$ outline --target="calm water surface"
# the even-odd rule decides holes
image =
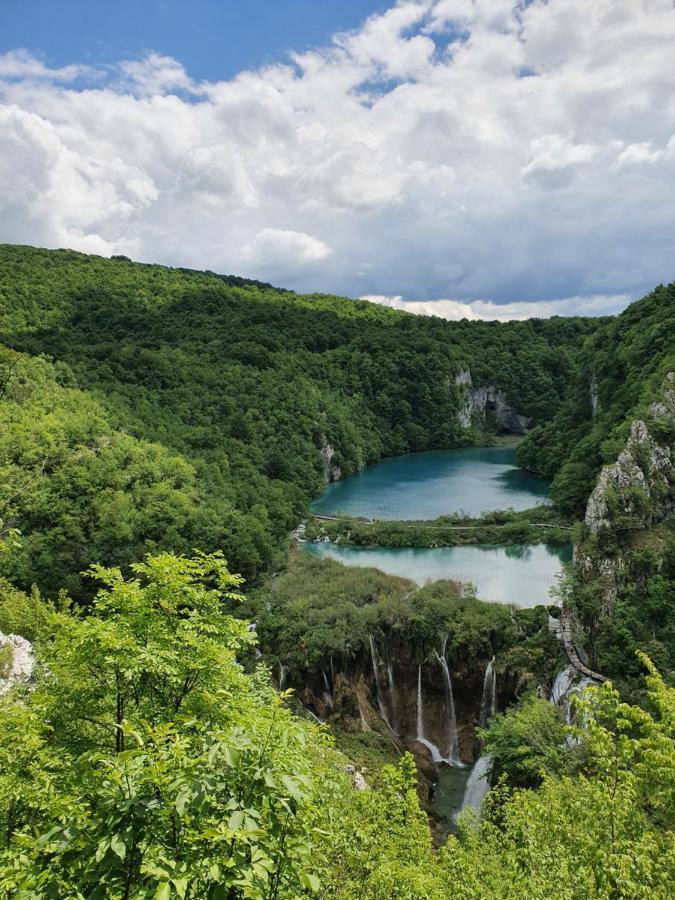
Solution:
[[[536,545],[475,545],[446,548],[410,548],[352,547],[326,543],[308,543],[302,545],[305,551],[349,565],[374,567],[390,574],[409,578],[421,584],[441,579],[447,579],[475,585],[479,599],[493,602],[512,603],[522,607],[531,607],[549,602],[549,590],[557,583],[563,562],[571,560],[572,552],[571,545],[560,546]]]
[[[548,500],[548,480],[517,468],[514,447],[490,447],[432,451],[409,454],[384,460],[340,481],[328,485],[322,496],[312,504],[312,512],[328,515],[339,513],[372,518],[398,520],[432,519],[445,514],[462,511],[472,515],[479,515],[489,510],[511,508],[519,510],[528,508]]]
[[[412,454],[385,460],[341,481],[330,485],[312,507],[315,513],[330,515],[339,512],[372,518],[409,520],[434,518],[441,515],[462,511],[475,515],[494,509],[525,509],[548,501],[548,482],[517,467],[513,447],[493,447],[434,451]],[[374,567],[388,573],[413,579],[421,584],[443,578],[475,585],[480,599],[529,607],[550,602],[549,591],[556,584],[564,562],[571,559],[572,546],[521,545],[517,546],[485,545],[417,549],[413,548],[354,547],[321,543],[303,545],[305,551],[349,565]]]

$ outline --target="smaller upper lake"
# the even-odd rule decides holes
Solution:
[[[326,515],[343,514],[384,520],[430,520],[448,514],[463,511],[470,515],[480,515],[490,510],[512,508],[519,511],[548,500],[548,481],[517,467],[514,447],[488,447],[430,451],[408,454],[383,460],[341,481],[329,484],[322,495],[310,506],[314,513]]]

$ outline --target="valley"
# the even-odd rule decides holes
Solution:
[[[673,494],[675,285],[661,286],[616,317],[451,322],[330,295],[299,295],[255,280],[5,244],[0,252],[0,626],[3,635],[0,774],[1,888],[10,896],[58,896],[107,884],[154,882],[170,898],[188,877],[194,898],[226,885],[218,896],[267,898],[273,880],[279,897],[394,897],[393,875],[416,898],[485,897],[553,896],[570,865],[586,885],[631,861],[635,884],[666,885],[672,856],[671,802],[673,673],[675,660]],[[588,896],[651,896],[617,891],[611,886]],[[15,666],[15,646],[31,664]]]

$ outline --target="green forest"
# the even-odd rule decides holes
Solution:
[[[18,900],[153,898],[157,900],[445,900],[670,898],[675,892],[675,543],[672,529],[675,339],[675,285],[662,286],[615,317],[533,319],[520,322],[450,322],[329,295],[301,295],[244,278],[5,244],[0,247],[0,632],[25,643],[0,647],[0,686],[27,645],[34,659],[33,677],[0,695],[0,896]],[[424,522],[310,521],[309,506],[338,468],[343,477],[386,457],[413,451],[489,445],[500,427],[490,416],[462,424],[462,372],[469,370],[474,385],[493,385],[532,426],[517,448],[521,465],[552,478],[550,507]],[[308,537],[345,538],[354,544],[419,547],[467,542],[532,543],[574,541],[578,552],[547,608],[482,602],[479,592],[447,580],[427,584],[313,558],[294,548],[290,533],[305,520]],[[408,694],[436,664],[442,660],[453,681],[463,755],[490,754],[489,787],[481,812],[467,809],[452,828],[441,828],[430,801],[436,772],[386,727],[372,693],[392,660],[407,670]],[[553,628],[561,615],[558,603],[575,618],[575,641],[588,665],[608,678],[573,696],[565,710],[546,699],[567,655]],[[484,706],[484,672],[494,663],[500,689],[495,714],[479,722],[472,709]],[[616,462],[618,475],[594,493],[603,465]],[[326,683],[321,719],[310,710]],[[441,687],[428,702],[445,703]]]

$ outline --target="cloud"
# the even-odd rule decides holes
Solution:
[[[624,295],[596,295],[563,298],[558,300],[523,303],[506,303],[498,304],[491,301],[478,300],[467,303],[461,301],[446,299],[426,301],[406,301],[400,296],[384,296],[380,295],[364,296],[361,299],[414,314],[434,316],[453,321],[465,319],[471,320],[502,321],[522,320],[534,317],[547,318],[554,316],[604,316],[614,314],[622,310],[630,301],[630,296]]]
[[[177,91],[197,94],[201,91],[188,75],[182,65],[175,59],[155,53],[151,53],[141,60],[125,61],[119,64],[119,70],[128,80],[128,86],[132,90],[149,96]]]
[[[227,81],[197,83],[179,61],[156,52],[96,73],[74,63],[58,70],[18,49],[0,58],[0,240],[40,243],[260,277],[299,290],[324,290],[356,296],[429,297],[424,305],[445,315],[518,316],[524,311],[608,310],[674,277],[675,241],[675,9],[671,0],[442,0],[402,0],[353,31],[335,35],[325,46],[289,56],[288,62],[242,73]]]
[[[96,75],[96,71],[90,67],[72,64],[61,68],[50,68],[43,62],[26,50],[19,48],[0,55],[0,79],[30,79],[71,82],[79,77],[92,77]]]
[[[282,229],[264,228],[256,236],[253,241],[243,247],[242,256],[245,263],[251,265],[257,273],[268,273],[271,277],[287,275],[291,277],[308,264],[319,262],[331,254],[331,248],[315,237],[306,233]]]

